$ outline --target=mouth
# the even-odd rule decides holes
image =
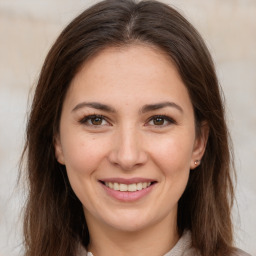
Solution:
[[[156,183],[155,181],[151,182],[141,182],[128,184],[115,182],[107,182],[101,181],[101,183],[107,187],[116,191],[127,192],[133,192],[140,191],[149,187]]]
[[[150,193],[155,186],[154,185],[158,182],[156,181],[147,179],[137,178],[130,179],[114,178],[116,179],[111,179],[99,180],[107,194],[113,198],[118,200],[119,201],[129,202],[138,200]]]

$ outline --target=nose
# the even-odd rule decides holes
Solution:
[[[148,160],[148,156],[144,148],[145,146],[141,137],[142,136],[139,131],[136,131],[136,129],[131,127],[126,129],[120,129],[120,131],[116,133],[113,142],[111,151],[109,155],[109,159],[111,163],[117,166],[121,169],[125,171],[129,171],[134,169],[145,164]]]

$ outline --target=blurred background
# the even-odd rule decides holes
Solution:
[[[50,47],[63,28],[79,13],[87,7],[99,1],[83,0],[0,0],[0,256],[14,256],[22,255],[22,236],[21,231],[22,225],[21,218],[22,206],[25,200],[25,191],[22,186],[17,186],[18,164],[24,142],[24,134],[27,115],[36,82],[44,59]],[[233,211],[235,228],[236,245],[251,254],[256,256],[256,169],[255,165],[256,155],[256,0],[166,0],[162,2],[173,5],[199,30],[206,42],[213,56],[221,84],[225,95],[228,123],[233,138],[238,179],[236,190],[237,201]]]

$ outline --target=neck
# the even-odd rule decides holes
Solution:
[[[103,225],[105,224],[98,225],[94,223],[92,228],[88,225],[90,236],[90,243],[87,250],[92,252],[94,256],[114,256],[112,255],[123,256],[133,255],[140,256],[148,256],[163,255],[169,251],[177,242],[179,238],[178,233],[177,226],[177,222],[168,216],[165,220],[152,226],[136,231],[124,231],[116,230],[111,227]]]

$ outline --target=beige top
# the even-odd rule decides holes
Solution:
[[[191,234],[190,231],[185,231],[181,238],[179,240],[176,244],[169,252],[162,256],[194,256],[198,255],[196,251],[192,246]],[[86,252],[86,250],[84,249],[82,249],[79,254],[78,256],[92,256],[94,255],[90,252]],[[231,256],[250,256],[250,255],[238,249],[236,253],[233,255]]]

